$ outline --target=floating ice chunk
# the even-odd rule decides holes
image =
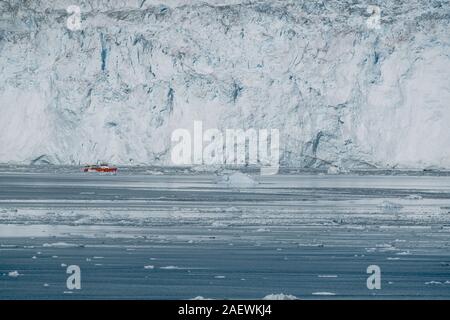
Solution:
[[[216,275],[218,276],[214,276],[214,278],[219,279],[225,279],[226,277],[222,275]]]
[[[400,204],[384,200],[378,207],[382,209],[382,210],[389,211],[398,211],[404,207]]]
[[[333,296],[336,294],[332,292],[313,292],[312,295],[316,295],[327,296]]]
[[[15,277],[13,278],[18,277],[21,275],[18,271],[14,270],[16,271],[12,271],[8,273],[9,278],[10,277]]]
[[[226,185],[227,187],[232,188],[250,188],[255,186],[259,183],[258,182],[248,175],[240,172],[235,172],[231,174],[225,174],[221,176],[218,182],[218,184]]]
[[[295,297],[297,296],[286,294],[280,293],[278,294],[269,294],[262,298],[262,300],[298,300],[299,298]]]
[[[381,252],[393,251],[397,250],[393,245],[385,243],[381,244],[376,244],[376,250],[380,251]]]
[[[211,226],[216,228],[227,227],[229,226],[225,223],[217,221],[216,221],[212,223]]]
[[[185,269],[177,266],[170,265],[172,266],[168,266],[160,267],[160,269],[169,270],[180,270]]]
[[[411,200],[422,200],[423,198],[422,196],[415,194],[410,195],[406,196],[406,199]]]
[[[55,243],[45,243],[44,242],[43,247],[48,247],[65,248],[74,247],[78,247],[81,245],[71,243],[61,242],[57,242]]]
[[[154,170],[146,170],[145,173],[153,175],[163,175],[164,173],[160,171]]]
[[[191,299],[192,300],[212,300],[214,299],[208,298],[206,298],[202,296],[197,296]]]
[[[144,266],[144,269],[154,269],[154,266],[152,265],[148,265]]]
[[[425,282],[426,285],[442,285],[442,282],[438,281],[428,281],[430,282]]]

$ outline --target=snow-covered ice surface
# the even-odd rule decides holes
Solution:
[[[1,0],[0,8],[0,163],[39,163],[74,164],[106,161],[118,164],[170,164],[170,135],[175,128],[192,129],[194,120],[202,120],[205,128],[275,128],[280,130],[281,164],[302,167],[327,167],[332,174],[350,168],[450,168],[449,128],[450,74],[450,5],[448,0],[294,0],[126,0],[79,1],[82,15],[82,28],[78,32],[66,29],[67,7],[75,2],[71,0]],[[380,29],[367,28],[368,6],[377,4],[382,12]]]
[[[95,298],[193,299],[197,297],[261,299],[265,298],[331,299],[354,298],[380,299],[387,298],[450,298],[450,177],[445,173],[364,172],[345,174],[284,173],[274,176],[260,176],[251,172],[244,173],[259,183],[247,188],[231,188],[218,182],[216,174],[161,168],[120,169],[118,175],[84,174],[75,168],[41,167],[0,167],[0,298],[49,298],[62,299]],[[82,271],[82,290],[66,289],[66,267],[78,264]],[[382,273],[382,290],[368,290],[366,269],[369,265],[379,265]]]

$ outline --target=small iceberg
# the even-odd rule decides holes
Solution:
[[[20,276],[21,274],[17,271],[12,271],[8,273],[8,276],[11,277],[15,278]]]
[[[278,294],[272,294],[266,295],[266,296],[261,299],[263,300],[300,300],[296,296],[287,294],[280,293]]]

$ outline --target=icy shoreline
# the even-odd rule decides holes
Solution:
[[[443,168],[432,168],[426,169],[412,168],[398,169],[384,168],[362,169],[348,169],[342,170],[336,173],[329,173],[329,169],[292,167],[280,167],[279,172],[275,175],[297,174],[302,175],[333,175],[346,176],[356,175],[395,176],[399,175],[414,176],[450,176],[450,170]],[[144,165],[140,166],[119,166],[119,175],[135,174],[156,175],[172,174],[185,175],[214,174],[219,174],[222,172],[238,172],[255,175],[260,175],[260,167],[252,166],[245,167],[227,166],[218,167],[198,166],[157,166]],[[70,173],[74,174],[78,173],[86,175],[87,174],[82,172],[83,165],[33,165],[11,164],[0,164],[0,173],[52,173],[56,174],[61,173]]]

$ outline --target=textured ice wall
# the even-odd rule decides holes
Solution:
[[[170,164],[170,135],[175,128],[192,128],[194,120],[203,120],[206,127],[229,128],[279,128],[282,165],[313,167],[336,165],[348,167],[399,167],[420,168],[431,167],[450,168],[450,2],[437,0],[365,1],[174,1],[77,1],[28,1],[2,0],[0,4],[0,163],[33,163],[46,162],[68,164],[108,161],[118,164]],[[80,5],[82,13],[82,30],[73,32],[66,28],[67,7],[72,4]],[[369,29],[366,24],[369,3],[381,7],[381,29]]]

